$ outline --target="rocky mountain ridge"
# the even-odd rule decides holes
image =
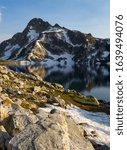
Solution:
[[[110,46],[109,39],[103,39],[95,38],[89,33],[90,34],[85,34],[78,31],[70,30],[66,28],[62,27],[57,24],[53,26],[47,22],[46,22],[39,18],[35,18],[31,20],[23,31],[23,32],[15,34],[11,39],[4,41],[0,44],[0,59],[6,60],[10,59],[17,60],[26,60],[39,61],[43,60],[48,63],[51,63],[51,61],[56,61],[60,63],[61,64],[66,65],[69,63],[69,59],[77,65],[82,65],[87,63],[90,64],[104,64],[109,63],[109,56]]]

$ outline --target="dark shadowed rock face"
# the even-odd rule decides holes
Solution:
[[[84,46],[87,42],[86,41],[86,35],[78,31],[74,31],[68,30],[68,33],[67,34],[70,39],[70,42],[71,40],[73,44],[76,45],[76,44],[83,45],[84,43]]]
[[[62,54],[62,58],[66,58],[67,53],[68,54],[72,55],[74,63],[78,65],[83,65],[83,64],[92,60],[92,63],[105,63],[109,62],[109,54],[110,48],[109,39],[99,39],[95,38],[89,33],[90,34],[85,34],[78,31],[75,31],[67,29],[56,24],[53,26],[39,18],[35,18],[31,20],[23,31],[23,32],[15,34],[11,39],[5,41],[0,44],[0,59],[7,60],[7,59],[20,60],[28,60],[39,61],[43,59],[48,58],[48,60],[53,59],[55,59],[57,54],[57,58],[61,57]]]
[[[28,24],[26,28],[23,32],[27,31],[31,28],[32,28],[38,32],[41,33],[41,32],[46,30],[50,27],[52,26],[47,22],[44,21],[40,18],[35,18],[31,20]]]

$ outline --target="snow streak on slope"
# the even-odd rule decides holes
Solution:
[[[13,51],[14,50],[18,49],[17,50],[21,47],[17,44],[13,45],[9,44],[5,49],[4,56],[0,58],[3,59],[8,59],[11,55]]]
[[[73,44],[70,39],[68,35],[67,34],[67,30],[66,29],[58,28],[54,27],[56,28],[52,28],[48,30],[42,32],[43,34],[56,33],[56,34],[58,38],[58,39],[62,40],[67,43],[74,47],[76,46],[76,47],[80,46],[79,47],[83,45],[81,44]],[[44,39],[43,38],[43,40],[44,40]],[[84,46],[85,46],[85,45],[84,44]]]
[[[35,30],[31,29],[30,29],[27,35],[28,39],[29,37],[29,42],[36,40],[39,36],[39,32],[38,34]]]

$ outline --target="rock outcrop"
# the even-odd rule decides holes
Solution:
[[[67,113],[57,112],[47,113],[42,111],[35,114],[32,113],[32,111],[24,109],[18,105],[13,103],[9,103],[7,104],[2,104],[1,115],[2,113],[0,122],[1,126],[0,133],[1,139],[0,144],[0,148],[3,149],[16,150],[14,149],[21,150],[33,149],[46,150],[52,150],[50,149],[57,150],[74,150],[72,149],[79,150],[92,150],[94,149],[92,145],[88,140],[84,138],[82,131],[78,127],[71,117],[66,114]]]
[[[82,150],[86,149],[87,150],[92,150],[93,148],[90,142],[84,138],[81,132],[78,128],[74,121],[68,116],[64,115],[66,114],[58,113],[53,113],[55,114],[51,114],[47,115],[46,119],[44,121],[43,117],[41,121],[41,119],[36,123],[32,124],[30,123],[18,134],[11,139],[9,143],[11,146],[13,150],[14,148],[21,149],[33,149],[35,148],[39,150],[52,150],[50,149],[57,150],[73,150],[71,149],[80,150],[78,149]]]

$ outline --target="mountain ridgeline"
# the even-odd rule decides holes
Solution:
[[[53,26],[47,22],[46,22],[39,18],[33,18],[28,24],[24,30],[20,33],[16,33],[12,38],[2,42],[0,45],[0,59],[3,60],[19,60],[40,61],[44,60],[43,61],[48,63],[57,62],[61,64],[62,65],[66,65],[71,62],[78,66],[81,66],[85,64],[107,64],[109,63],[110,55],[110,43],[109,39],[102,39],[93,37],[90,33],[88,34],[81,33],[80,31],[72,30],[62,27],[57,24]]]

